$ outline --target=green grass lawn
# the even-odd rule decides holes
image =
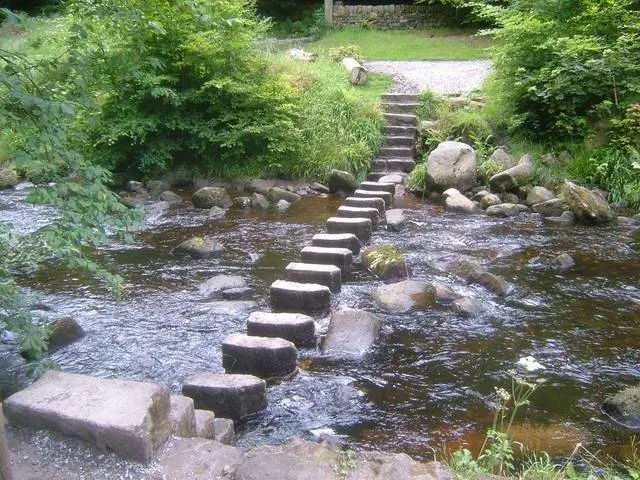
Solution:
[[[466,31],[446,29],[434,29],[413,31],[375,30],[352,28],[344,28],[330,33],[318,41],[312,43],[306,48],[311,51],[319,53],[325,53],[331,48],[346,45],[356,45],[360,47],[366,60],[467,60],[488,58],[487,48],[491,46],[491,39],[484,37],[475,37],[471,31]]]

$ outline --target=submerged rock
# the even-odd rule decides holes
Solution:
[[[564,211],[560,216],[556,217],[554,216],[550,217],[546,217],[545,220],[548,223],[562,225],[573,225],[575,222],[575,215],[570,211]]]
[[[221,187],[205,187],[198,190],[194,193],[192,198],[195,208],[209,209],[213,207],[228,208],[232,205],[232,201],[225,188]]]
[[[606,398],[602,406],[604,412],[617,422],[633,430],[640,430],[640,386],[628,388]]]
[[[464,316],[474,316],[479,314],[483,312],[484,308],[482,302],[474,298],[468,297],[462,297],[454,300],[453,305],[453,310],[456,314]]]
[[[527,207],[523,205],[511,203],[502,203],[502,204],[491,206],[486,209],[486,213],[490,216],[505,217],[512,217],[517,216],[521,213],[528,211]]]
[[[290,204],[294,203],[300,200],[301,196],[293,192],[277,187],[273,187],[268,190],[267,194],[267,198],[272,202],[279,204],[283,200]]]
[[[359,357],[365,354],[372,346],[375,342],[380,332],[381,326],[381,322],[379,317],[372,313],[362,310],[343,309],[333,312],[331,318],[329,328],[322,344],[322,349],[323,353],[338,357]]]
[[[491,273],[486,270],[478,263],[474,261],[463,259],[459,259],[449,266],[449,270],[466,281],[479,284],[501,296],[506,296],[511,290],[511,285],[502,278]]]
[[[476,184],[477,171],[476,154],[473,148],[469,145],[460,142],[446,141],[439,144],[435,150],[429,155],[426,165],[426,173],[427,183],[430,188],[437,191],[442,191],[453,188],[463,192],[472,188]]]
[[[71,344],[86,336],[85,332],[79,324],[71,317],[67,316],[59,319],[49,324],[50,332],[47,341],[49,350],[52,351]]]
[[[567,253],[562,253],[557,256],[551,261],[551,265],[556,269],[564,272],[569,270],[575,266],[575,261],[573,257]]]
[[[573,212],[577,220],[583,223],[598,224],[602,224],[610,222],[615,218],[615,216],[606,200],[601,196],[583,187],[578,186],[571,182],[565,180],[565,185],[562,193],[562,197],[567,204],[569,209]]]
[[[230,290],[247,288],[247,284],[246,280],[240,276],[234,275],[218,275],[201,283],[199,287],[199,292],[206,297],[214,297],[221,294],[225,291]]]
[[[171,191],[168,190],[161,192],[159,196],[160,200],[164,201],[170,204],[171,205],[177,205],[183,202],[183,200],[181,196],[176,193],[175,193]]]
[[[270,203],[265,196],[259,193],[253,193],[252,197],[251,198],[251,206],[255,209],[263,210],[267,210],[270,206]]]
[[[424,281],[416,280],[407,280],[399,282],[381,286],[376,289],[373,294],[374,299],[378,305],[385,310],[395,313],[400,313],[432,307],[438,304],[449,304],[459,296],[449,288],[441,285],[433,285]]]
[[[282,199],[277,202],[276,206],[276,210],[281,213],[285,212],[291,207],[291,203],[283,199]]]
[[[199,258],[216,258],[221,256],[224,249],[224,245],[216,240],[214,239],[203,237],[194,237],[181,243],[172,250],[172,254],[177,255],[184,255]]]

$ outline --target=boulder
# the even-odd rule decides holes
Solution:
[[[196,258],[219,258],[224,250],[224,245],[216,240],[211,238],[197,236],[185,241],[174,248],[171,253],[175,255],[184,256],[190,256]]]
[[[216,417],[224,417],[234,419],[241,419],[265,409],[267,405],[266,384],[264,380],[251,375],[204,373],[199,373],[190,376],[184,380],[182,387],[182,394],[193,399],[194,404],[197,409],[213,411]]]
[[[492,191],[497,192],[506,192],[515,190],[519,187],[527,184],[533,176],[534,170],[528,155],[525,155],[516,166],[510,168],[491,177],[489,181]]]
[[[183,202],[183,200],[181,196],[171,191],[167,190],[162,192],[161,192],[159,196],[160,200],[166,202],[170,205],[177,205]]]
[[[478,263],[474,261],[463,259],[459,259],[449,266],[449,270],[466,281],[479,284],[501,296],[505,296],[511,291],[511,285],[502,278],[487,271]]]
[[[628,388],[606,398],[602,406],[603,411],[615,421],[630,429],[636,430],[640,430],[640,386]]]
[[[71,344],[77,341],[85,336],[85,333],[81,326],[71,317],[67,316],[54,321],[49,324],[49,334],[47,340],[49,350],[52,351]]]
[[[485,210],[491,207],[499,205],[503,202],[502,201],[499,196],[489,193],[488,194],[481,197],[479,201],[480,205],[481,208]]]
[[[335,193],[351,194],[353,192],[358,188],[358,183],[354,175],[348,172],[334,169],[330,171],[325,180],[330,192]]]
[[[471,213],[475,212],[477,208],[475,203],[466,197],[456,189],[450,188],[443,192],[443,196],[445,199],[445,209],[449,211],[464,213]]]
[[[250,197],[242,196],[237,197],[233,198],[233,205],[237,208],[246,209],[251,207],[252,203],[252,201]]]
[[[251,204],[254,209],[265,210],[266,210],[270,207],[270,203],[265,196],[259,193],[253,193],[252,197],[251,198]]]
[[[531,206],[551,200],[553,200],[555,197],[554,193],[547,189],[541,186],[534,186],[528,193],[526,197],[525,204]]]
[[[610,222],[616,217],[605,199],[599,195],[583,187],[578,186],[571,182],[566,181],[561,195],[568,207],[574,214],[577,220],[582,223],[595,224],[602,224]]]
[[[214,424],[214,436],[215,440],[223,444],[231,446],[235,446],[236,442],[235,437],[235,431],[234,424],[233,420],[224,418],[216,418]]]
[[[431,306],[435,303],[435,290],[434,286],[424,281],[414,280],[405,280],[403,281],[381,286],[374,291],[373,296],[376,303],[379,307],[387,311],[395,313],[403,313],[414,310],[424,309]]]
[[[267,198],[272,202],[277,204],[283,200],[289,204],[292,204],[300,200],[301,196],[293,192],[284,189],[279,187],[271,187],[267,193]]]
[[[459,315],[466,316],[475,316],[483,312],[484,308],[480,300],[474,298],[468,297],[463,297],[457,299],[453,301],[452,307],[454,312]]]
[[[527,207],[523,205],[510,203],[504,203],[492,206],[487,208],[486,211],[487,215],[491,216],[502,217],[511,217],[518,216],[520,213],[528,211]]]
[[[17,175],[13,170],[6,168],[0,170],[0,190],[11,188],[19,183],[19,179]]]
[[[214,439],[215,435],[215,419],[216,421],[215,413],[211,411],[199,409],[195,409],[194,412],[196,433],[195,436],[201,438]]]
[[[157,459],[157,469],[160,473],[160,477],[152,477],[167,480],[208,480],[221,478],[230,466],[239,461],[243,453],[241,449],[225,445],[218,441],[201,438],[172,438],[162,450]]]
[[[276,202],[276,210],[281,213],[285,212],[290,208],[291,204],[287,201],[283,199],[280,200]]]
[[[539,213],[545,217],[558,217],[563,214],[563,212],[567,211],[568,207],[564,200],[556,198],[533,205],[532,209],[535,213]]]
[[[224,290],[221,293],[222,298],[229,300],[237,300],[246,299],[252,297],[254,292],[252,288],[246,287],[238,287],[236,288],[232,288]]]
[[[171,428],[169,421],[170,399],[167,387],[151,383],[103,379],[54,371],[48,371],[32,385],[6,399],[4,403],[4,413],[11,423],[38,429],[48,429],[84,439],[105,452],[113,452],[120,456],[142,462],[149,462],[155,450],[169,437]]]
[[[222,351],[223,367],[227,373],[235,373],[253,375],[263,378],[287,376],[297,372],[297,349],[293,343],[280,338],[275,338],[252,336],[238,333],[227,336],[222,344]]]
[[[398,232],[402,230],[406,224],[406,219],[402,209],[390,209],[386,211],[386,221],[387,229],[394,232]]]
[[[379,317],[372,313],[362,310],[345,309],[332,312],[329,328],[322,344],[322,353],[337,357],[360,357],[366,353],[372,346],[378,337],[381,327],[381,322]]]
[[[227,208],[232,205],[232,201],[225,188],[221,187],[205,187],[196,191],[193,195],[192,199],[193,203],[196,208],[207,209],[214,207]]]
[[[330,193],[330,188],[325,185],[318,182],[314,182],[309,185],[310,189],[316,192],[326,194]]]
[[[379,277],[383,281],[391,283],[407,279],[412,276],[412,272],[409,266],[403,257],[393,245],[379,245],[370,247],[363,251],[361,258],[363,266]],[[376,258],[376,253],[381,251],[381,249],[391,250],[395,259],[391,258],[388,260],[394,260],[386,262],[382,261],[374,262]]]
[[[152,180],[147,182],[146,183],[146,188],[149,193],[152,197],[156,198],[160,197],[162,193],[166,191],[170,191],[171,186],[168,182],[161,180]]]
[[[432,190],[443,191],[450,188],[454,188],[463,192],[468,190],[474,186],[476,182],[477,172],[476,153],[472,147],[464,143],[451,141],[446,141],[439,144],[437,148],[430,153],[426,165],[426,176],[428,185]]]
[[[177,436],[187,438],[196,436],[196,421],[194,407],[194,403],[192,399],[188,397],[180,395],[170,395],[170,408],[169,419],[171,426],[172,433]]]
[[[567,271],[575,266],[575,261],[572,256],[565,252],[556,256],[552,259],[551,264],[554,268],[563,272]]]
[[[206,297],[214,297],[220,295],[224,291],[232,289],[243,288],[247,287],[247,283],[245,279],[240,276],[234,275],[218,275],[201,283],[199,287],[199,292]]]
[[[513,157],[509,154],[501,147],[495,150],[490,157],[489,160],[499,165],[502,167],[502,171],[507,170],[515,166],[516,166],[516,162]]]
[[[266,195],[269,189],[276,186],[276,180],[270,179],[252,179],[249,184],[249,190],[250,190],[259,194]]]

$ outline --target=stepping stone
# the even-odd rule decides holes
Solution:
[[[372,171],[377,172],[386,172],[388,168],[388,166],[387,159],[381,158],[373,158],[375,159],[371,160],[371,165]]]
[[[215,431],[215,413],[208,410],[196,409],[194,411],[195,417],[196,431],[195,436],[201,438],[214,439]]]
[[[386,191],[394,196],[395,193],[395,183],[376,182],[372,182],[366,181],[360,184],[359,188],[360,190],[375,191]]]
[[[367,174],[367,181],[375,182],[389,174],[386,170],[386,166],[383,171],[379,171],[371,172]]]
[[[351,234],[315,234],[312,239],[312,246],[331,248],[346,248],[350,250],[354,256],[359,254],[361,247],[361,243],[355,235]],[[382,201],[382,206],[384,209],[384,202]]]
[[[398,232],[402,230],[406,224],[406,220],[403,213],[403,210],[399,209],[391,209],[386,211],[386,215],[387,229],[391,231]]]
[[[192,399],[188,397],[180,395],[170,395],[170,406],[169,421],[171,425],[172,434],[179,437],[188,438],[196,436],[196,423],[194,407],[194,403]]]
[[[387,125],[384,132],[388,135],[403,136],[410,136],[415,139],[417,132],[417,128],[414,126],[395,126]]]
[[[353,218],[331,217],[327,221],[327,232],[331,234],[342,233],[352,233],[358,237],[361,241],[366,242],[371,237],[372,231],[372,221],[368,218]]]
[[[413,135],[406,136],[392,135],[386,135],[384,138],[384,146],[398,146],[413,147],[416,141]]]
[[[235,446],[236,442],[235,437],[234,423],[232,420],[224,418],[216,418],[214,428],[214,439],[219,442],[225,445],[231,446]]]
[[[404,184],[407,176],[405,173],[399,172],[392,172],[385,175],[378,180],[379,183],[390,183],[398,185]],[[394,196],[395,194],[395,188],[394,190]]]
[[[391,103],[392,102],[408,102],[415,103],[419,102],[419,94],[397,93],[384,93],[382,97],[383,102]]]
[[[226,338],[222,344],[222,351],[223,367],[226,373],[235,373],[253,375],[263,378],[281,377],[293,374],[297,371],[297,349],[293,343],[281,338],[275,338],[251,336],[240,333],[234,333]],[[221,413],[220,416],[229,416]]]
[[[361,190],[359,189],[354,192],[353,196],[357,198],[380,198],[384,200],[386,209],[390,207],[392,203],[393,196],[391,193],[384,191],[379,191]]]
[[[348,274],[351,269],[353,259],[353,255],[350,249],[344,248],[334,248],[307,246],[301,252],[301,258],[304,263],[311,263],[329,265],[333,265],[339,268],[344,275]]]
[[[365,207],[359,207],[341,206],[338,208],[337,215],[338,217],[347,218],[369,218],[372,223],[372,229],[374,230],[378,228],[380,221],[380,216],[377,208]]]
[[[211,373],[206,372],[192,375],[185,379],[182,386],[182,394],[193,399],[196,409],[212,411],[216,417],[220,416],[235,419],[241,419],[263,410],[267,407],[266,382],[260,378],[250,375]]]
[[[387,169],[390,171],[399,171],[409,173],[415,168],[416,163],[413,159],[403,158],[389,158],[387,161]]]
[[[404,158],[413,159],[414,157],[415,151],[413,147],[382,147],[379,151],[378,156],[382,158]]]
[[[297,313],[282,313],[260,312],[253,312],[249,317],[247,321],[247,334],[251,336],[278,338],[282,338],[291,342],[300,347],[312,347],[316,345],[315,336],[315,323],[312,317]]]
[[[330,289],[323,285],[308,283],[300,283],[281,280],[274,281],[270,288],[270,300],[272,310],[279,312],[298,312],[312,314],[323,314],[330,310]],[[308,263],[322,263],[320,262],[306,260],[303,254],[303,262]],[[308,248],[322,248],[320,247],[305,247]],[[346,251],[351,255],[350,251]]]
[[[385,200],[381,198],[375,197],[349,197],[345,199],[345,206],[365,208],[376,208],[381,216],[385,213]]]
[[[417,123],[417,116],[412,114],[401,114],[385,113],[384,118],[388,125],[393,126],[415,126]]]
[[[120,456],[142,462],[150,460],[156,448],[160,446],[171,433],[169,421],[170,401],[169,391],[166,387],[151,383],[103,379],[54,371],[48,371],[32,385],[14,394],[4,401],[4,414],[11,423],[39,429],[48,429],[79,437],[107,452],[113,452]]]
[[[339,292],[341,288],[341,269],[334,265],[291,262],[285,269],[284,274],[286,280],[294,282],[305,283],[313,283],[327,286],[333,292]]]
[[[323,353],[341,357],[358,357],[363,355],[375,342],[380,332],[381,326],[381,322],[379,317],[372,313],[362,310],[343,309],[332,313],[328,331],[322,345],[322,349]]]

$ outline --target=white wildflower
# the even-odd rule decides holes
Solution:
[[[526,356],[528,357],[523,357],[518,360],[517,365],[521,366],[528,372],[534,372],[538,370],[543,370],[547,368],[538,362],[535,358],[531,356]]]
[[[494,387],[495,391],[500,398],[505,402],[508,402],[511,398],[511,396],[504,388],[500,387],[501,388]]]

